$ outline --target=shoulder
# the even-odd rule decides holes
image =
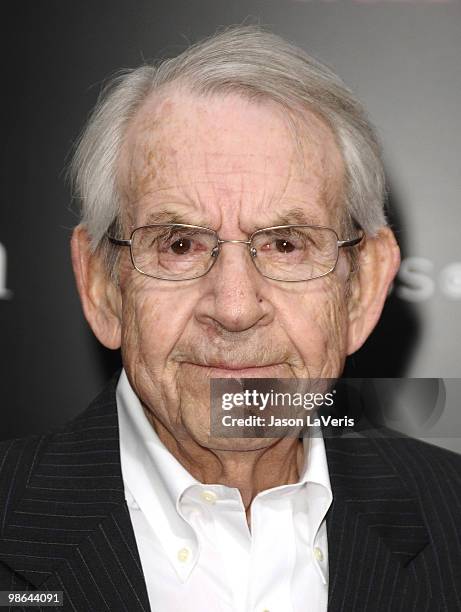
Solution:
[[[44,461],[55,464],[69,465],[69,457],[76,453],[92,453],[94,448],[102,451],[92,456],[95,460],[105,455],[101,449],[118,449],[118,423],[116,406],[115,391],[118,378],[118,373],[110,381],[103,390],[84,411],[59,428],[54,429],[42,434],[34,435],[10,440],[0,441],[0,512],[9,502],[16,492],[25,487],[36,470]],[[51,460],[48,455],[53,455]]]
[[[453,467],[457,472],[457,479],[461,484],[461,454],[454,452],[431,443],[414,438],[389,430],[382,430],[379,436],[373,436],[373,441],[377,449],[385,453],[388,460],[397,467],[406,467],[408,471],[418,472],[433,473],[438,472],[441,476]]]
[[[456,514],[461,521],[461,507],[459,503],[461,496],[461,455],[430,443],[392,432],[387,432],[372,438],[372,443],[375,448],[405,484],[408,491],[412,491],[425,503],[435,508],[440,512],[446,511],[450,514]]]
[[[339,438],[325,439],[330,475],[333,485],[344,490],[359,487],[372,487],[384,490],[392,486],[430,506],[439,507],[442,512],[451,507],[451,511],[459,513],[461,521],[461,455],[429,443],[418,440],[384,428],[377,429],[370,427]]]
[[[22,438],[0,441],[0,488],[3,488],[5,481],[16,475],[19,471],[23,472],[24,464],[30,465],[33,461],[33,457],[43,440],[46,436],[36,435]]]

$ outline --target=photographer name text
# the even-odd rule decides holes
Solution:
[[[324,426],[325,427],[354,427],[355,423],[354,419],[350,417],[335,418],[330,415],[326,416],[322,415],[315,417],[309,414],[304,417],[289,417],[283,418],[272,415],[268,418],[260,415],[249,415],[245,417],[234,417],[228,414],[222,417],[222,425],[226,427],[316,427]]]

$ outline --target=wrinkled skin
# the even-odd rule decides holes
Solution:
[[[359,347],[377,321],[387,289],[397,265],[398,252],[388,233],[386,249],[370,246],[363,247],[365,273],[368,252],[384,261],[385,251],[394,248],[393,262],[375,288],[378,298],[371,315],[363,303],[359,277],[348,301],[347,287],[349,261],[343,249],[336,270],[324,278],[298,283],[283,283],[263,278],[255,268],[245,245],[225,244],[213,269],[203,278],[180,282],[159,281],[142,275],[133,269],[127,248],[120,257],[120,291],[101,279],[102,271],[93,275],[105,287],[98,308],[110,313],[99,326],[87,305],[86,314],[101,342],[114,348],[121,344],[124,365],[131,383],[155,429],[170,451],[199,479],[205,482],[222,482],[239,487],[247,507],[258,490],[297,479],[303,452],[296,439],[218,439],[209,436],[209,377],[337,377],[341,373],[346,355]],[[124,199],[125,238],[138,226],[161,221],[160,210],[177,214],[183,222],[214,228],[223,239],[246,239],[254,229],[284,223],[309,222],[334,228],[342,238],[340,229],[343,162],[330,130],[315,116],[307,112],[296,143],[283,112],[271,102],[251,102],[237,95],[197,97],[183,91],[169,91],[146,102],[130,126],[120,160],[119,182]],[[89,259],[88,267],[98,265]]]

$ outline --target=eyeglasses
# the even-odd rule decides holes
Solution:
[[[182,281],[200,278],[209,272],[217,260],[224,243],[247,245],[252,262],[264,277],[274,280],[288,282],[298,282],[311,280],[322,277],[332,272],[337,264],[340,248],[355,246],[361,242],[364,235],[348,240],[340,240],[335,230],[327,227],[306,225],[284,225],[259,229],[252,233],[247,240],[222,240],[216,231],[205,227],[183,224],[151,224],[134,229],[129,239],[120,239],[107,235],[113,245],[130,247],[132,264],[137,271],[152,278],[171,281]]]

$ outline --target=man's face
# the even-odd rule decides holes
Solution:
[[[341,373],[346,352],[347,316],[345,293],[348,268],[344,252],[334,273],[309,282],[287,283],[266,279],[256,269],[244,244],[225,244],[213,269],[205,276],[194,280],[174,282],[148,278],[133,269],[127,251],[122,254],[120,271],[122,356],[131,384],[155,422],[165,427],[178,439],[191,437],[204,447],[231,448],[234,441],[209,439],[209,378],[214,377],[275,377],[286,378],[335,377]],[[332,227],[340,234],[340,195],[343,177],[342,161],[330,131],[313,115],[307,115],[308,126],[298,130],[297,144],[281,110],[271,103],[251,102],[237,95],[200,97],[172,92],[145,103],[129,130],[120,165],[120,182],[126,201],[124,224],[128,235],[133,228],[155,222],[181,221],[215,229],[221,238],[246,240],[255,229],[286,223],[309,223]]]

